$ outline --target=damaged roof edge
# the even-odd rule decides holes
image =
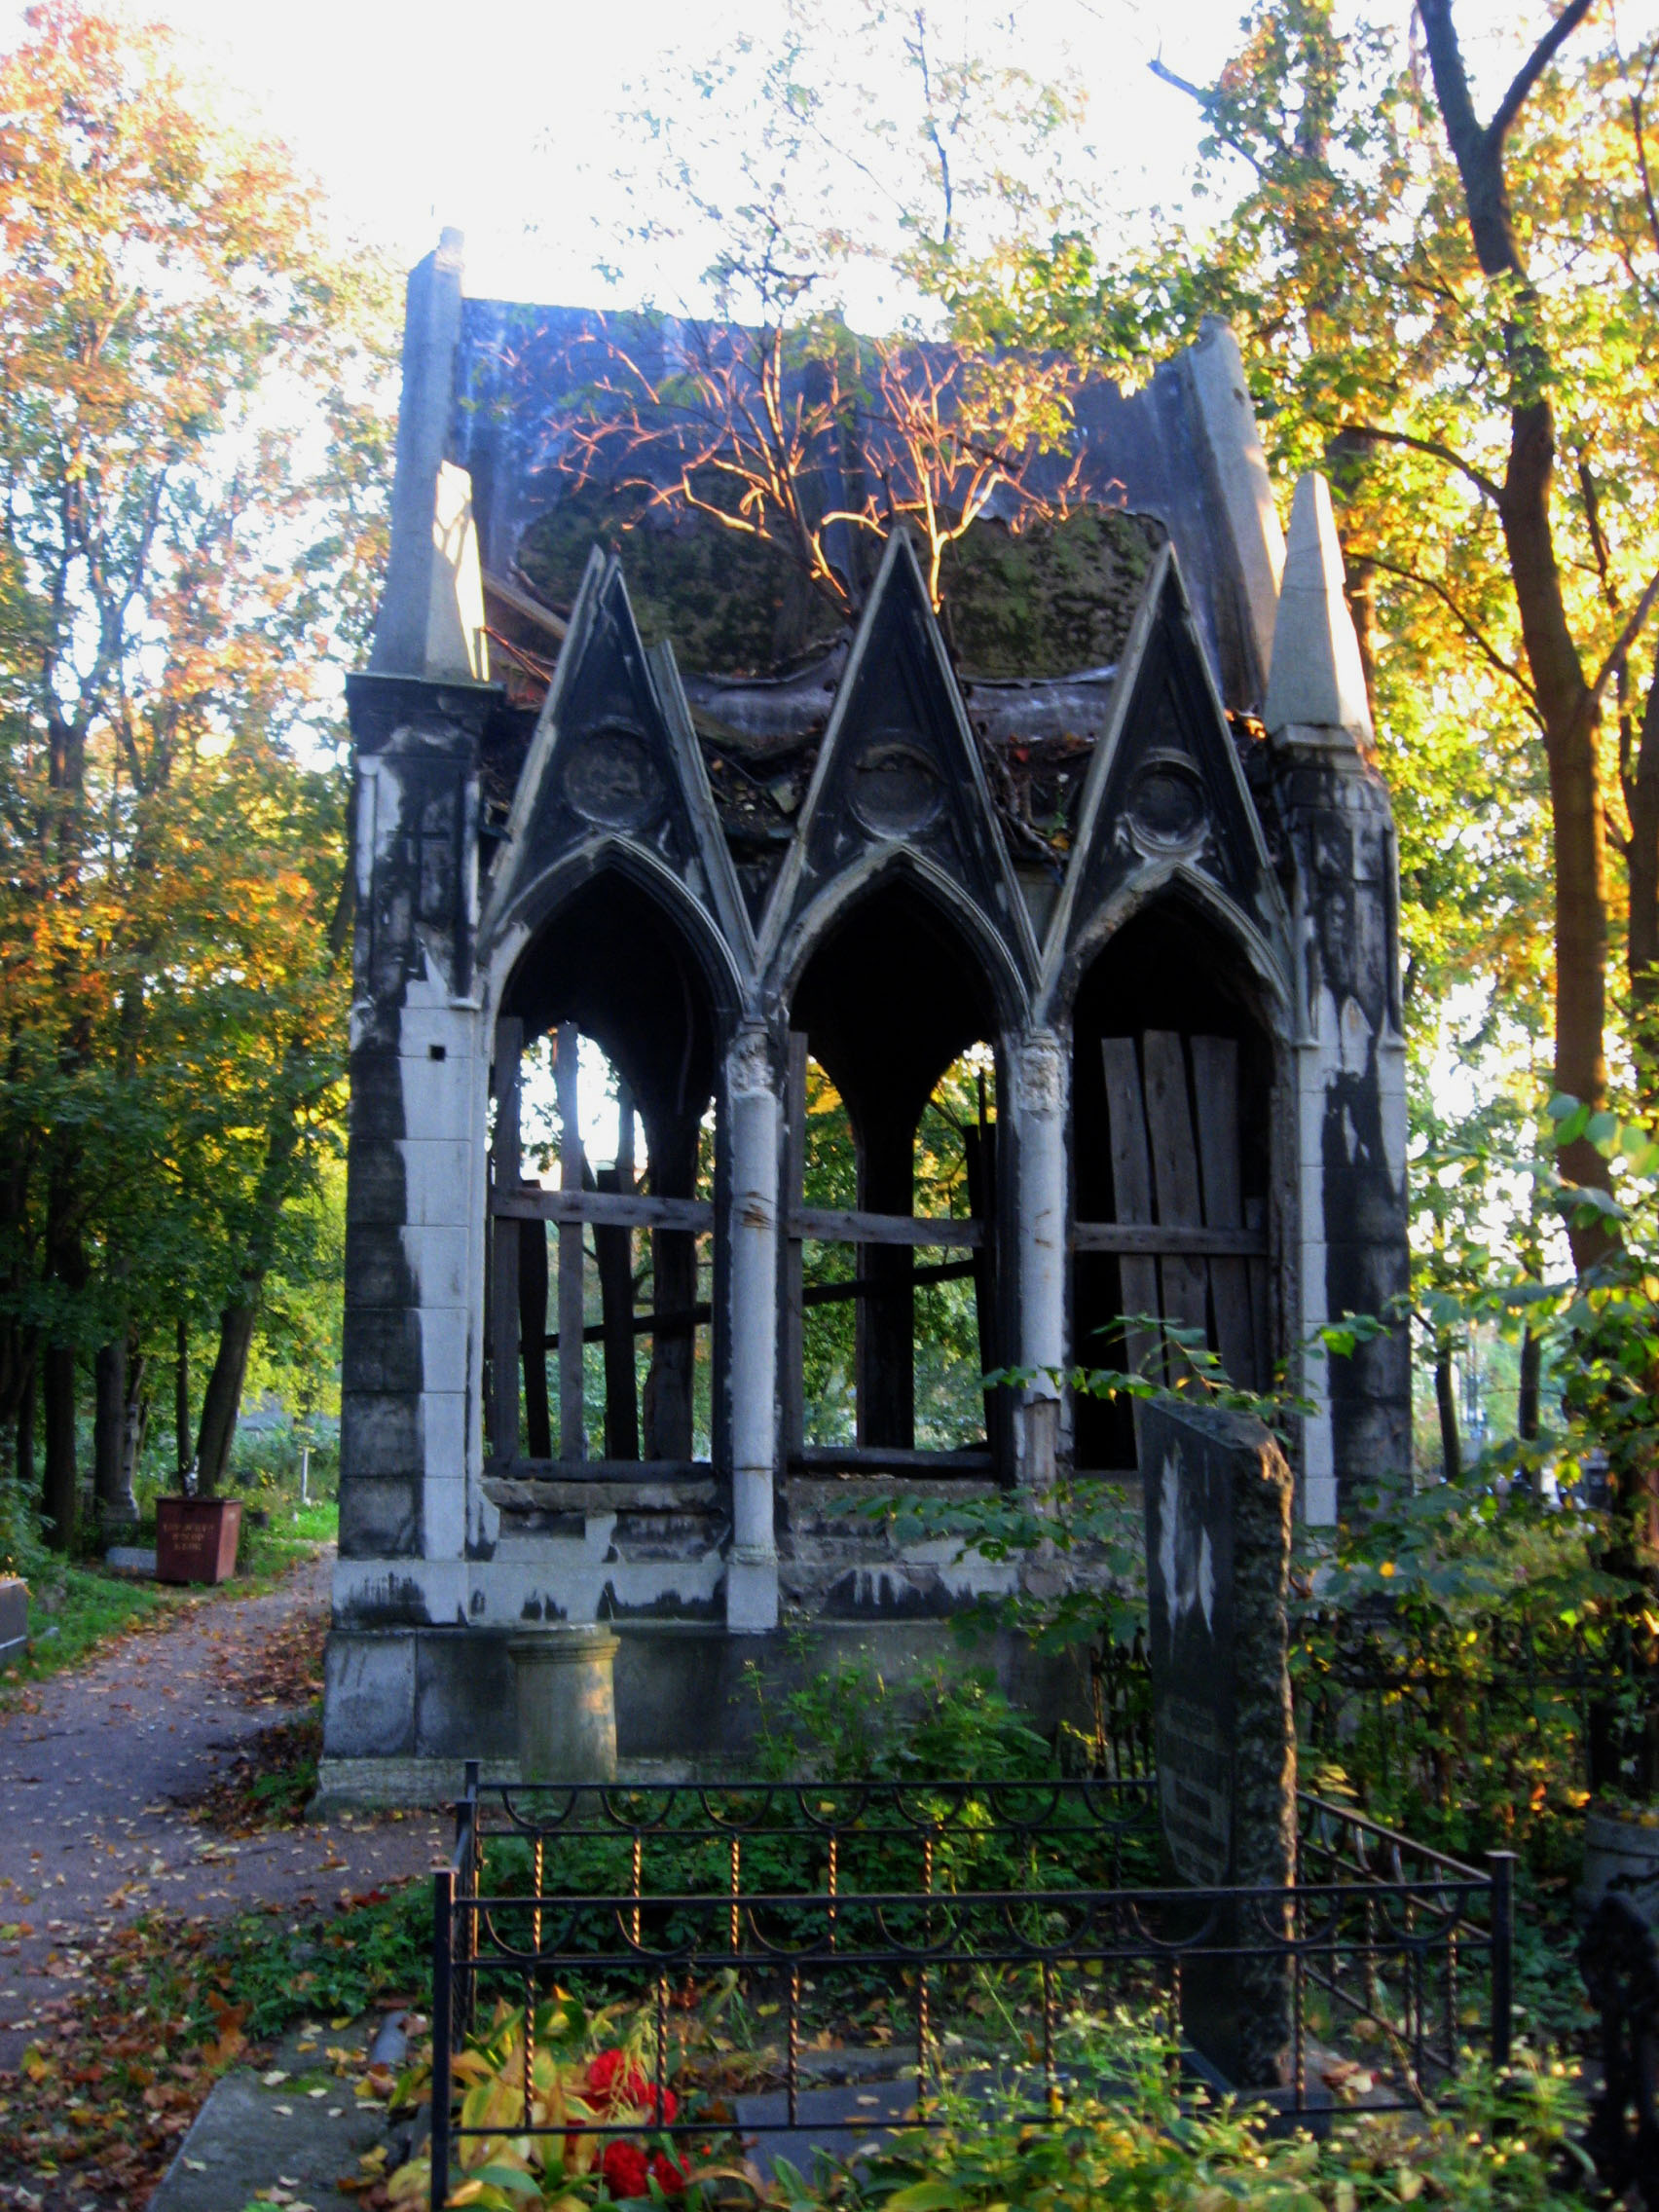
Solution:
[[[408,281],[390,554],[371,666],[384,673],[422,674],[431,554],[431,505],[438,464],[446,458],[470,471],[483,568],[494,576],[510,576],[524,531],[557,505],[562,472],[550,420],[571,388],[566,351],[614,319],[592,310],[465,298],[461,234],[446,229],[438,247],[412,271]],[[1258,716],[1264,704],[1285,544],[1236,341],[1227,323],[1211,317],[1196,342],[1130,394],[1105,378],[1088,378],[1077,398],[1077,455],[1086,502],[1125,507],[1161,522],[1175,542],[1211,669],[1228,709]],[[739,695],[728,684],[686,675],[687,693],[722,719]],[[738,686],[756,740],[769,722],[760,682]],[[798,686],[833,678],[828,667],[792,674],[781,688],[797,691],[783,719],[798,720]],[[666,342],[673,318],[638,316]],[[1082,684],[1092,672],[1078,671],[1067,680]]]

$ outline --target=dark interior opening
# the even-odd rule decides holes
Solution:
[[[503,997],[501,1022],[521,1022],[524,1051],[551,1032],[557,1073],[561,1051],[571,1053],[570,1097],[573,1102],[578,1031],[599,1046],[615,1079],[618,1129],[614,1164],[595,1168],[561,1140],[561,1182],[577,1172],[587,1188],[628,1197],[689,1198],[710,1195],[708,1110],[714,1093],[718,1045],[717,1013],[707,975],[672,918],[629,876],[610,870],[595,877],[552,914],[522,953]],[[604,1457],[619,1461],[686,1462],[693,1456],[697,1427],[697,1345],[713,1318],[695,1230],[600,1226],[551,1235],[540,1221],[498,1226],[518,1241],[529,1457],[545,1456],[552,1435],[543,1353],[563,1348],[555,1289],[567,1258],[585,1287],[581,1306],[582,1335],[603,1340]],[[643,1389],[636,1389],[635,1343],[643,1334],[650,1337],[650,1359]],[[646,1159],[636,1179],[632,1132],[635,1112],[644,1125]],[[563,1411],[558,1425],[562,1456],[582,1456],[569,1435]],[[507,1072],[497,1066],[498,1099]],[[636,1316],[637,1291],[649,1310]]]
[[[595,877],[551,916],[522,953],[503,998],[501,1014],[522,1019],[527,1044],[562,1022],[572,1022],[598,1043],[629,1088],[645,1124],[650,1155],[668,1170],[670,1161],[685,1151],[676,1132],[694,1131],[715,1090],[717,1018],[708,980],[682,934],[651,897],[628,876],[608,871]],[[684,1191],[665,1183],[658,1195],[689,1195],[688,1180]]]
[[[1181,1037],[1190,1113],[1198,1109],[1193,1040],[1223,1039],[1236,1044],[1236,1096],[1232,1100],[1244,1222],[1265,1224],[1271,1174],[1272,1054],[1253,977],[1238,947],[1184,902],[1169,898],[1140,912],[1113,937],[1085,972],[1074,1011],[1073,1128],[1074,1220],[1081,1224],[1117,1221],[1104,1041],[1133,1038],[1142,1074],[1148,1034]],[[1122,1369],[1130,1364],[1124,1333],[1112,1325],[1124,1310],[1145,1309],[1124,1295],[1124,1262],[1116,1254],[1078,1252],[1073,1259],[1073,1358],[1080,1367]],[[1075,1407],[1075,1464],[1084,1470],[1127,1471],[1136,1466],[1130,1405],[1079,1395]],[[1267,1381],[1264,1344],[1243,1385],[1261,1387]],[[1217,1345],[1213,1293],[1207,1302],[1209,1342]]]
[[[856,1165],[856,1206],[860,1211],[907,1216],[915,1211],[917,1127],[940,1080],[970,1047],[994,1041],[998,1025],[993,993],[975,951],[940,909],[913,885],[901,881],[880,887],[847,913],[814,953],[796,990],[791,1023],[846,1106]],[[862,1451],[915,1450],[917,1246],[871,1244],[856,1247],[856,1355],[857,1447]],[[975,1271],[979,1341],[988,1348],[994,1337],[994,1120],[967,1138],[976,1149],[973,1210],[986,1221],[984,1255]],[[927,1252],[930,1285],[942,1267],[955,1271],[962,1254]]]

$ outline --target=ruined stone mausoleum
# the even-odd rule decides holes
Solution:
[[[1235,1379],[1259,1386],[1323,1319],[1382,1309],[1406,1284],[1405,1124],[1393,837],[1326,485],[1296,485],[1285,543],[1233,338],[1218,324],[1131,396],[1097,381],[1078,396],[1070,519],[1012,535],[993,512],[956,548],[938,617],[908,538],[874,543],[856,628],[830,624],[744,542],[642,498],[639,449],[611,485],[572,472],[562,430],[598,317],[466,298],[456,237],[410,278],[390,558],[371,666],[351,682],[357,879],[339,1558],[328,1666],[324,1790],[396,1796],[476,1755],[504,1767],[515,1744],[507,1636],[528,1622],[607,1620],[621,1633],[616,1717],[623,1759],[719,1757],[740,1730],[744,1662],[785,1670],[792,1623],[903,1665],[932,1646],[966,1593],[1009,1573],[842,1509],[888,1487],[1047,1485],[1058,1471],[1135,1474],[1128,1411],[1063,1386],[1067,1369],[1160,1356],[1140,1314],[1202,1329]],[[1309,1374],[1295,1462],[1300,1514],[1332,1522],[1346,1488],[1408,1464],[1408,1349],[1397,1332]],[[626,343],[671,369],[680,326],[636,317]]]

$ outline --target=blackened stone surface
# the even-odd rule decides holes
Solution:
[[[1165,1848],[1174,1877],[1197,1887],[1287,1889],[1294,1878],[1296,1758],[1287,1653],[1286,1608],[1292,1483],[1289,1467],[1268,1431],[1251,1417],[1152,1401],[1141,1412],[1151,1656],[1161,1812]],[[1270,2087],[1288,2082],[1292,2055],[1288,1959],[1271,1954],[1193,1960],[1183,1980],[1184,2024],[1197,2047],[1238,2086]],[[1219,1912],[1214,1941],[1228,1948],[1289,1934],[1288,1910],[1272,1899]]]

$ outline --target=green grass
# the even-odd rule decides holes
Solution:
[[[0,1696],[78,1665],[101,1645],[137,1625],[193,1604],[198,1594],[115,1576],[92,1565],[55,1565],[48,1570],[55,1579],[38,1598],[31,1582],[28,1647],[0,1669]]]

